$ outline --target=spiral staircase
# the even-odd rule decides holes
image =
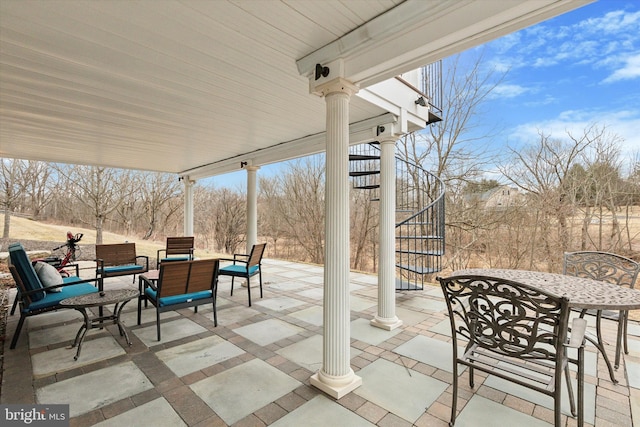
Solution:
[[[445,211],[444,184],[439,178],[418,165],[396,156],[396,225],[395,229],[396,249],[396,291],[422,290],[426,281],[434,274],[442,270],[442,260],[445,250]],[[371,142],[350,147],[350,175],[354,188],[370,192],[372,200],[379,200],[380,156],[379,142]]]

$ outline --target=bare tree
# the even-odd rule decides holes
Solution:
[[[544,245],[538,255],[550,271],[554,271],[562,253],[568,249],[570,237],[568,219],[572,214],[573,206],[568,184],[571,170],[587,148],[603,135],[605,129],[592,126],[577,137],[568,132],[568,138],[560,140],[540,132],[538,141],[519,149],[509,148],[511,162],[499,168],[506,178],[529,195],[529,207],[538,213],[533,232]]]
[[[59,165],[57,169],[72,185],[68,185],[68,189],[75,198],[89,213],[92,223],[82,217],[79,219],[88,225],[94,227],[96,231],[96,244],[101,244],[103,240],[103,233],[105,222],[118,207],[126,196],[137,190],[132,179],[132,172],[127,170],[92,166],[66,165]]]
[[[282,217],[287,227],[289,236],[293,243],[297,244],[301,251],[299,258],[320,264],[324,263],[324,174],[324,156],[317,155],[288,163],[288,169],[277,177],[277,190],[282,196],[282,202],[276,206],[278,214]]]
[[[471,259],[471,252],[479,235],[473,231],[486,225],[479,222],[481,218],[467,203],[463,192],[468,183],[480,180],[492,154],[487,151],[488,141],[494,137],[495,129],[485,127],[484,106],[490,99],[492,93],[505,78],[507,74],[484,68],[483,56],[481,51],[477,56],[457,55],[444,62],[442,121],[431,125],[424,131],[407,135],[398,143],[398,156],[420,166],[436,175],[445,182],[447,191],[447,215],[446,224],[448,261],[452,266],[463,267],[467,266]],[[411,177],[411,181],[418,187],[424,187],[424,179],[416,175]]]
[[[146,230],[143,239],[148,239],[152,236],[160,222],[165,223],[173,216],[176,215],[182,205],[175,203],[170,203],[181,196],[181,189],[177,177],[174,175],[158,173],[142,173],[140,177],[141,187],[141,199],[145,221]]]
[[[29,161],[27,164],[27,174],[25,182],[27,194],[31,200],[31,208],[34,218],[39,218],[42,211],[52,200],[54,194],[52,190],[52,169],[47,162],[39,162]]]
[[[20,160],[2,158],[0,161],[0,173],[2,197],[1,201],[4,214],[3,238],[8,238],[10,231],[10,223],[11,217],[17,202],[24,192],[23,178],[24,166],[24,162]]]
[[[235,192],[227,188],[223,188],[215,192],[216,205],[210,214],[214,216],[215,220],[214,240],[217,244],[217,248],[223,250],[227,253],[234,253],[242,242],[245,241],[246,225],[246,196]]]

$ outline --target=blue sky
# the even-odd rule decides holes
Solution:
[[[484,107],[487,128],[501,127],[500,135],[493,135],[494,145],[516,147],[524,143],[538,141],[538,131],[559,138],[566,136],[567,130],[579,134],[591,125],[603,126],[623,139],[622,148],[624,156],[640,155],[640,0],[601,0],[560,16],[493,41],[476,49],[483,49],[487,67],[494,68],[497,72],[507,71],[506,79],[495,89],[489,102]],[[237,190],[246,188],[246,172],[240,171],[202,181],[219,186],[228,186]],[[278,172],[280,165],[268,165],[259,170],[259,175],[270,176]]]
[[[623,152],[627,155],[640,154],[640,2],[636,0],[601,0],[563,15],[493,41],[484,46],[487,65],[499,71],[509,71],[504,83],[497,87],[488,108],[491,116],[499,120],[503,131],[499,137],[511,146],[538,140],[538,129],[559,138],[566,135],[566,130],[579,133],[592,124],[603,126],[623,139]]]

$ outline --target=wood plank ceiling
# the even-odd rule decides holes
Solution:
[[[325,100],[309,93],[309,79],[299,71],[299,61],[361,28],[367,30],[376,17],[392,17],[381,22],[402,22],[393,16],[402,4],[404,16],[410,7],[438,6],[440,10],[464,7],[470,1],[334,0],[313,1],[301,0],[218,0],[214,1],[178,0],[99,1],[81,0],[3,0],[0,4],[0,157],[5,157],[183,173],[191,169],[325,131]],[[539,9],[537,21],[585,3],[581,0],[559,8],[556,0],[543,0],[540,4],[498,19],[512,21],[517,13],[525,16]],[[354,96],[350,112],[352,123],[385,114],[384,110]],[[381,60],[392,61],[395,49],[399,64],[415,65],[399,45],[391,45]],[[388,44],[392,38],[388,34],[383,41]],[[519,27],[531,24],[523,20]]]

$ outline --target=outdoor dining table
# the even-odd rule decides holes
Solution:
[[[578,310],[589,309],[599,310],[597,321],[597,340],[589,339],[600,351],[607,366],[612,382],[617,383],[612,366],[605,351],[600,329],[600,311],[609,310],[629,310],[640,309],[640,290],[632,289],[619,286],[606,282],[585,278],[561,274],[535,271],[504,269],[465,269],[454,271],[450,276],[482,276],[515,281],[555,295],[567,298],[570,307]]]

